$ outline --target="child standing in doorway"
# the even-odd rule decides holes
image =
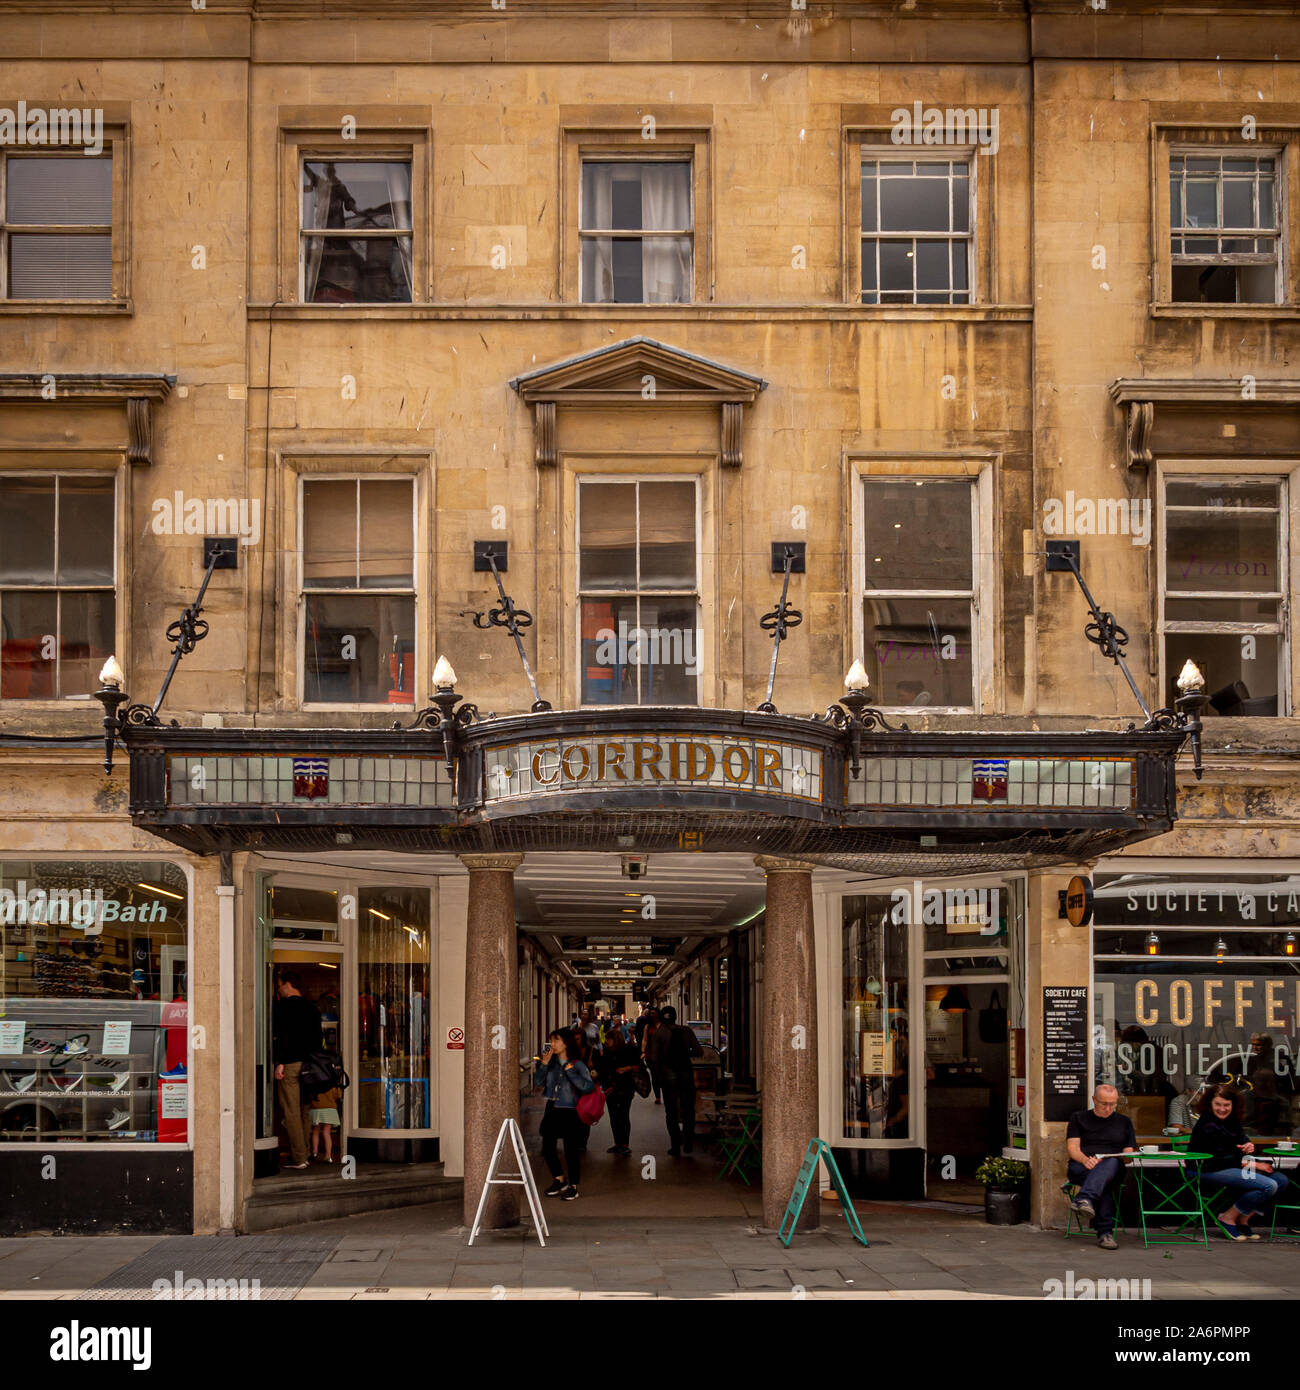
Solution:
[[[339,1111],[342,1093],[340,1088],[334,1087],[318,1094],[312,1101],[309,1116],[311,1127],[311,1158],[318,1161],[321,1157],[320,1148],[324,1149],[323,1160],[327,1163],[333,1163],[333,1128],[341,1123]]]

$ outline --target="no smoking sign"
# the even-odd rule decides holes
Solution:
[[[457,1027],[450,1027],[447,1032],[447,1039],[446,1046],[448,1050],[464,1050],[465,1046],[464,1036],[464,1029]]]

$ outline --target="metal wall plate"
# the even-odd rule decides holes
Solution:
[[[780,574],[784,572],[785,562],[785,554],[787,549],[793,552],[792,573],[805,573],[806,542],[784,542],[772,541],[771,546],[771,569],[773,573]]]
[[[203,565],[205,569],[211,561],[214,551],[219,554],[214,569],[238,569],[238,537],[232,536],[224,537],[205,537],[203,545]]]
[[[1080,557],[1080,542],[1076,540],[1050,540],[1046,540],[1046,572],[1064,572],[1069,573],[1074,572],[1066,556],[1072,556],[1077,567]]]
[[[508,572],[508,540],[474,540],[474,559],[473,568],[474,572],[491,572],[493,566],[489,562],[489,556],[495,559],[496,567],[499,572]]]

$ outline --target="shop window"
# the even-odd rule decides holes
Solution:
[[[974,701],[977,594],[974,553],[975,487],[970,478],[869,477],[864,479],[864,661],[873,691],[882,706],[971,709]]]
[[[900,919],[890,894],[849,895],[842,899],[843,1058],[844,1066],[842,1100],[845,1139],[910,1139],[913,1132],[911,1101],[909,1041],[910,980],[908,966],[909,925]]]
[[[1281,520],[1286,516],[1285,487],[1281,479],[1264,477],[1212,478],[1180,475],[1166,480],[1164,567],[1161,622],[1166,700],[1171,705],[1178,694],[1175,684],[1186,661],[1191,659],[1205,676],[1210,697],[1208,716],[1275,716],[1281,713],[1280,697],[1285,650],[1283,597],[1286,590]]]
[[[1274,155],[1223,154],[1204,148],[1170,152],[1170,208],[1172,299],[1175,303],[1280,303],[1278,160]]]
[[[0,474],[0,699],[87,698],[97,684],[97,672],[115,646],[115,481],[112,476],[80,474]]]
[[[307,704],[413,704],[415,685],[414,481],[408,478],[327,478],[302,481],[302,619],[303,701]]]
[[[691,301],[693,285],[693,229],[692,168],[690,160],[583,159],[580,213],[581,300],[594,303],[683,303]]]
[[[11,300],[53,301],[64,300],[110,300],[113,296],[113,204],[114,162],[111,152],[102,156],[86,155],[80,149],[64,154],[21,155],[0,151],[0,188],[3,192],[0,249],[3,259],[4,297]]]
[[[188,1133],[188,889],[182,869],[167,862],[0,862],[0,930],[4,938],[0,981],[0,1140],[40,1143],[186,1142]]]
[[[581,480],[578,487],[579,591],[581,703],[585,705],[698,705],[702,650],[700,626],[697,491],[694,479]]]
[[[1300,1043],[1300,979],[1296,971],[1300,925],[1300,876],[1283,872],[1241,873],[1220,871],[1178,873],[1100,872],[1095,876],[1094,955],[1094,1067],[1097,1081],[1115,1085],[1140,1137],[1190,1131],[1203,1089],[1225,1081],[1242,1091],[1247,1132],[1255,1137],[1290,1139],[1300,1120],[1300,1091],[1295,1080]]]
[[[862,304],[970,304],[973,242],[972,159],[921,161],[881,157],[864,149],[860,172],[861,285],[860,297]]]
[[[300,300],[305,303],[409,303],[414,299],[413,244],[412,159],[327,157],[301,159]]]

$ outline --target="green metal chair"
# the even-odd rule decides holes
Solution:
[[[1096,1236],[1092,1228],[1084,1224],[1084,1214],[1075,1211],[1071,1205],[1079,1189],[1079,1185],[1068,1180],[1060,1186],[1067,1199],[1067,1218],[1065,1233],[1067,1239],[1073,1235]],[[1124,1228],[1120,1219],[1120,1183],[1115,1193],[1115,1233],[1123,1233]],[[1071,1222],[1075,1224],[1071,1230]]]
[[[739,1127],[729,1132],[725,1131],[720,1135],[719,1149],[724,1161],[718,1175],[719,1180],[733,1172],[749,1187],[750,1180],[745,1168],[750,1167],[756,1172],[761,1166],[761,1153],[757,1142],[761,1126],[761,1111],[751,1108],[740,1117]]]

